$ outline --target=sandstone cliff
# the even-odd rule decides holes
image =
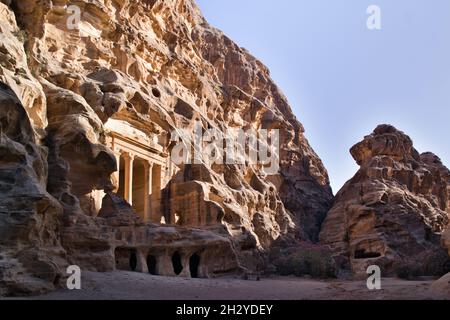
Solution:
[[[193,0],[84,0],[70,1],[0,0],[0,295],[32,294],[51,290],[63,284],[66,266],[74,264],[85,270],[104,271],[123,269],[169,276],[213,277],[224,273],[247,274],[271,271],[287,274],[333,276],[337,268],[363,274],[367,265],[380,264],[385,274],[441,274],[448,269],[450,193],[450,172],[434,154],[416,152],[409,137],[391,126],[382,125],[350,151],[361,168],[333,199],[326,170],[306,139],[303,128],[263,64],[205,21]],[[270,173],[264,163],[215,163],[203,147],[196,151],[192,141],[184,140],[182,144],[198,156],[194,164],[176,164],[171,155],[178,146],[172,137],[195,131],[199,124],[201,133],[214,129],[224,134],[229,128],[260,131],[279,129],[279,170]],[[267,148],[268,142],[261,139],[257,142]]]
[[[380,125],[369,135],[351,149],[351,153],[360,168],[354,177],[346,183],[336,196],[335,202],[324,223],[320,236],[321,242],[330,246],[335,253],[341,267],[352,270],[356,273],[363,274],[369,265],[377,265],[381,267],[384,275],[397,274],[401,276],[438,275],[449,272],[450,264],[449,256],[443,246],[441,235],[448,226],[450,210],[450,172],[442,163],[438,157],[431,153],[420,154],[414,149],[412,140],[402,132],[389,125]]]
[[[274,241],[285,238],[317,241],[321,224],[333,199],[325,168],[305,138],[303,128],[293,114],[286,99],[271,79],[267,67],[207,23],[192,0],[86,0],[68,1],[0,0],[0,117],[1,121],[0,204],[0,294],[35,293],[58,286],[67,264],[76,264],[85,269],[104,271],[122,267],[168,275],[187,275],[211,276],[217,273],[264,268],[261,253],[269,250]],[[280,171],[268,175],[259,164],[215,165],[203,154],[199,165],[174,165],[170,159],[172,132],[182,129],[192,130],[199,121],[204,130],[214,128],[222,132],[229,128],[280,130]],[[135,187],[126,183],[134,178]],[[75,20],[79,8],[80,21]],[[200,267],[194,270],[195,260]]]

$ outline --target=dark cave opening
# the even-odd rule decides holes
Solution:
[[[182,272],[183,268],[181,260],[181,257],[179,253],[177,252],[175,252],[172,257],[172,261],[173,269],[175,274],[178,275]]]
[[[157,88],[153,88],[152,91],[153,96],[157,98],[160,98],[161,97],[161,93],[160,92]]]
[[[137,256],[135,251],[133,249],[130,254],[129,262],[130,270],[132,271],[136,271],[137,263]]]
[[[191,256],[189,261],[190,273],[192,278],[198,278],[199,274],[200,258],[200,256],[196,253]]]
[[[381,254],[377,252],[366,252],[366,250],[364,249],[360,250],[356,250],[354,256],[355,259],[368,259],[381,257]]]
[[[157,261],[156,257],[152,255],[148,255],[147,258],[147,264],[149,273],[153,275],[157,275]]]
[[[136,271],[137,267],[137,253],[135,249],[125,248],[116,248],[115,251],[115,256],[116,268],[117,270],[132,271]]]

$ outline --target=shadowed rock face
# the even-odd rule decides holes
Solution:
[[[57,284],[61,273],[60,263],[65,261],[65,253],[60,243],[59,233],[61,229],[62,206],[46,191],[46,177],[47,173],[46,154],[46,149],[37,145],[34,131],[25,110],[17,96],[7,85],[0,83],[0,195],[0,295],[15,294],[25,294],[33,292],[43,292],[53,289]]]
[[[417,275],[423,274],[427,275],[442,274],[449,268],[449,258],[441,242],[441,235],[448,225],[450,210],[450,172],[434,154],[429,153],[419,154],[413,147],[413,142],[406,134],[389,125],[379,125],[374,132],[352,148],[350,152],[360,166],[360,170],[337,194],[334,205],[324,222],[320,237],[321,242],[330,246],[335,253],[342,267],[350,268],[356,273],[364,273],[368,265],[380,265],[386,273],[401,272],[411,272]]]
[[[2,234],[0,268],[0,294],[20,291],[2,291],[4,286],[24,286],[23,293],[52,289],[67,264],[76,264],[88,270],[114,270],[128,253],[140,271],[144,271],[145,255],[152,251],[152,268],[161,274],[172,275],[169,257],[177,256],[186,276],[190,257],[195,255],[200,265],[195,274],[205,276],[236,270],[261,268],[261,252],[269,250],[276,239],[317,241],[321,224],[333,200],[326,170],[304,136],[304,130],[293,114],[286,99],[271,79],[267,67],[206,22],[192,0],[141,1],[119,0],[76,1],[82,13],[79,27],[70,29],[67,23],[72,14],[66,10],[71,1],[37,1],[1,0],[0,5],[0,90],[1,142],[0,205]],[[156,148],[159,158],[171,152],[170,134],[173,129],[192,129],[198,120],[204,129],[215,128],[222,132],[229,128],[280,130],[280,171],[267,176],[261,165],[215,165],[202,153],[202,165],[179,166],[163,172],[162,196],[154,206],[169,223],[181,208],[202,210],[208,218],[200,224],[194,212],[180,220],[189,224],[165,227],[142,222],[123,198],[112,192],[119,188],[113,174],[119,164],[107,141],[118,127],[128,134],[127,138]],[[46,275],[37,279],[41,286],[31,285],[9,269],[8,265],[23,264],[24,276],[36,276],[30,257],[42,265]],[[190,197],[195,197],[194,205],[186,206],[183,201]],[[115,260],[118,247],[120,259]]]
[[[43,134],[46,123],[46,112],[45,97],[41,86],[28,69],[24,47],[17,37],[19,33],[13,13],[4,5],[0,3],[0,295],[39,293],[54,289],[58,283],[61,272],[61,264],[65,262],[65,252],[61,245],[59,235],[63,208],[46,190],[48,170],[47,157],[48,150],[40,144],[39,137]]]

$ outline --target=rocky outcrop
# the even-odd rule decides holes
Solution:
[[[41,86],[31,74],[28,68],[23,43],[19,40],[20,32],[16,25],[14,16],[11,11],[0,3],[0,208],[0,295],[28,294],[34,292],[42,292],[53,289],[58,284],[61,272],[61,266],[65,261],[65,252],[61,245],[59,235],[61,228],[60,219],[64,209],[46,190],[48,167],[46,159],[48,150],[40,144],[39,138],[46,124],[46,112],[45,97]]]
[[[243,229],[251,232],[261,247],[267,246],[270,242],[259,243],[262,238],[274,239],[294,228],[293,218],[303,238],[317,239],[319,228],[332,199],[326,170],[304,137],[302,126],[295,118],[285,98],[270,78],[268,70],[257,60],[218,31],[208,25],[192,1],[154,1],[136,4],[132,1],[79,1],[81,20],[75,29],[68,29],[67,23],[71,16],[67,10],[68,1],[60,1],[49,6],[12,1],[20,20],[30,34],[29,52],[33,52],[33,65],[48,66],[38,72],[46,89],[50,138],[64,161],[69,162],[68,180],[84,211],[92,215],[101,205],[93,203],[97,195],[92,191],[108,189],[107,178],[113,165],[107,152],[99,150],[99,145],[104,144],[103,130],[109,131],[111,121],[122,121],[160,142],[166,152],[170,151],[169,138],[171,130],[191,129],[198,119],[205,129],[215,128],[223,132],[228,128],[259,129],[280,129],[281,171],[268,177],[263,172],[261,166],[213,166],[206,156],[202,160],[210,177],[206,182],[223,209],[231,234]],[[74,156],[73,151],[80,142],[87,145],[83,149],[89,154]],[[66,133],[64,128],[73,128],[68,119],[79,124],[79,132]],[[253,223],[255,216],[261,216],[264,221],[259,228]],[[59,141],[54,135],[62,137],[67,141]],[[205,194],[205,201],[214,196]],[[193,175],[191,179],[204,180]],[[43,26],[41,30],[34,25]]]
[[[444,232],[443,236],[442,237],[444,247],[447,248],[447,249],[450,256],[450,226],[447,226],[447,228]]]
[[[303,127],[294,115],[286,99],[271,79],[267,67],[206,22],[193,0],[89,0],[67,1],[0,0],[0,295],[29,294],[52,290],[62,282],[67,265],[79,265],[83,270],[106,271],[121,269],[171,276],[213,277],[225,273],[277,273],[333,277],[337,268],[363,273],[368,265],[377,264],[388,274],[418,275],[441,274],[447,270],[450,247],[449,208],[449,171],[434,154],[416,152],[410,138],[391,126],[382,125],[350,151],[361,168],[333,200],[326,169],[305,138]],[[248,154],[228,163],[218,162],[204,143],[199,146],[187,138],[190,133],[220,132],[218,140],[228,141],[237,138],[239,129],[249,132],[277,131],[280,139],[259,137],[247,148],[249,154],[258,146],[272,156],[279,168],[271,172],[268,161],[251,162]],[[180,146],[193,157],[194,163],[176,163],[173,157]]]
[[[0,294],[35,292],[52,289],[64,274],[65,265],[76,264],[85,269],[103,271],[126,266],[144,271],[151,269],[158,274],[174,275],[175,264],[182,275],[212,276],[217,273],[264,268],[263,254],[278,240],[294,242],[298,240],[316,241],[323,220],[333,199],[326,170],[304,136],[304,130],[293,114],[286,99],[271,79],[267,67],[206,22],[192,0],[137,1],[125,0],[37,1],[1,0],[0,7],[1,146],[0,200],[1,222]],[[248,162],[227,164],[213,163],[207,153],[199,152],[199,163],[183,165],[174,164],[169,157],[175,145],[170,136],[183,129],[191,132],[199,122],[202,131],[215,129],[222,133],[231,128],[249,130],[278,129],[280,134],[279,170],[267,174],[265,164]],[[135,187],[122,182],[135,178]],[[188,264],[200,266],[188,271]]]
[[[214,112],[219,120],[224,113],[223,123],[228,127],[237,127],[263,129],[280,129],[280,172],[263,180],[273,183],[285,207],[292,213],[303,239],[317,240],[321,224],[330,206],[333,198],[327,173],[320,159],[313,150],[304,136],[304,128],[296,119],[285,97],[270,78],[269,71],[257,60],[246,51],[238,46],[217,30],[205,26],[203,21],[204,28],[198,28],[193,36],[203,57],[214,66],[216,75],[223,86],[223,93],[219,95],[220,107]],[[248,169],[240,177],[240,181],[249,174]],[[233,188],[233,183],[226,182]]]
[[[11,88],[22,103],[27,112],[29,120],[38,135],[43,136],[47,123],[46,97],[43,91],[42,85],[39,82],[33,75],[31,71],[27,60],[28,56],[24,47],[28,41],[28,35],[26,30],[20,29],[17,25],[15,14],[5,5],[0,2],[0,81],[5,85]]]
[[[65,262],[65,253],[60,243],[59,233],[61,229],[60,220],[63,211],[62,207],[45,189],[46,185],[47,165],[45,159],[47,153],[46,149],[37,145],[36,135],[29,120],[25,109],[13,90],[2,83],[0,89],[0,122],[1,126],[0,141],[0,190],[1,194],[0,201],[0,294],[24,294],[32,292],[41,292],[54,288],[58,283],[61,271],[60,264]]]
[[[437,300],[443,300],[441,299],[449,300],[450,298],[450,273],[446,274],[446,275],[434,282],[430,288],[430,296]]]
[[[379,125],[374,132],[352,148],[351,153],[360,168],[354,177],[346,183],[336,196],[335,202],[324,223],[320,236],[321,243],[331,246],[341,267],[352,270],[356,273],[364,273],[368,265],[379,265],[385,274],[427,275],[444,274],[450,266],[448,254],[441,245],[441,235],[448,225],[450,210],[450,172],[435,155],[428,153],[420,154],[414,149],[412,140],[404,133],[389,125]]]

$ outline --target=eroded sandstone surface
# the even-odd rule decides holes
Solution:
[[[335,202],[323,225],[320,236],[321,242],[331,247],[341,268],[353,270],[356,274],[364,274],[369,265],[379,265],[384,274],[395,274],[406,277],[422,275],[441,275],[449,271],[450,263],[442,235],[448,227],[450,208],[450,171],[445,167],[437,156],[431,153],[420,154],[414,149],[412,140],[404,133],[389,125],[380,125],[369,135],[351,149],[351,153],[360,168],[354,177],[346,183],[336,196]]]
[[[79,265],[83,271],[129,270],[158,275],[209,278],[224,274],[244,274],[246,279],[262,272],[333,277],[338,269],[364,273],[367,265],[379,264],[387,275],[401,270],[408,275],[441,274],[447,271],[450,247],[449,208],[449,172],[435,155],[427,153],[421,155],[414,149],[410,137],[390,126],[382,125],[350,151],[361,168],[334,199],[325,168],[305,137],[302,124],[296,119],[285,97],[271,79],[269,70],[251,54],[206,22],[193,0],[50,0],[0,0],[0,295],[39,294],[63,286],[67,265]],[[195,131],[199,124],[201,133],[213,129],[225,134],[229,129],[262,130],[279,130],[279,169],[271,173],[263,163],[215,163],[204,149],[196,150],[191,140],[182,144],[198,156],[194,164],[178,164],[171,155],[178,146],[172,136]],[[268,142],[261,139],[257,142],[267,148]]]
[[[0,117],[1,121],[0,202],[0,294],[40,293],[58,286],[68,264],[77,264],[84,270],[105,271],[117,269],[129,269],[158,274],[208,277],[227,272],[251,272],[264,269],[266,262],[264,256],[275,241],[285,237],[290,240],[316,241],[324,218],[333,198],[326,170],[304,136],[304,130],[293,114],[286,99],[271,79],[268,68],[205,21],[195,3],[190,0],[139,1],[123,0],[67,1],[1,0],[0,5]],[[201,152],[201,164],[178,165],[171,162],[171,133],[181,129],[192,130],[197,122],[205,130],[214,128],[222,132],[229,128],[280,130],[280,170],[268,175],[262,164],[215,164]]]

